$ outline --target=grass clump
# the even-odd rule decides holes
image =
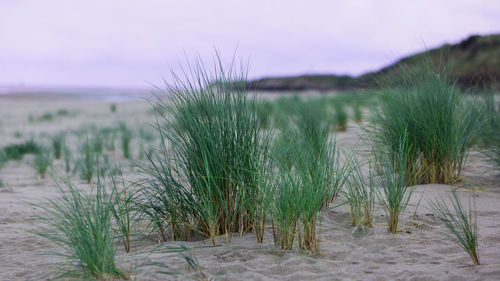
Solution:
[[[24,156],[26,154],[35,154],[39,151],[40,147],[39,146],[36,142],[32,140],[29,140],[22,143],[14,144],[10,144],[6,146],[1,149],[3,151],[4,159],[9,160],[21,160]]]
[[[130,142],[132,137],[132,133],[125,123],[120,123],[119,127],[120,135],[121,147],[125,158],[128,159],[131,157],[130,146]]]
[[[443,199],[431,202],[431,206],[436,216],[444,225],[448,231],[447,236],[451,238],[458,245],[468,253],[474,265],[478,265],[480,264],[478,252],[478,233],[477,218],[472,206],[473,204],[475,208],[475,202],[471,199],[469,202],[469,210],[465,209],[462,204],[455,189],[452,189],[448,199],[449,204],[447,205]],[[451,209],[448,205],[452,205]]]
[[[126,252],[130,252],[130,240],[132,232],[132,228],[136,215],[135,209],[136,193],[132,190],[127,188],[124,181],[121,177],[121,172],[118,167],[108,167],[107,172],[108,170],[109,180],[112,187],[110,197],[111,211],[114,219],[115,231],[122,241]]]
[[[352,109],[353,107],[353,119],[355,122],[355,123],[359,124],[362,122],[363,116],[362,105],[361,107],[360,103],[356,102],[355,104],[354,102]]]
[[[36,154],[34,159],[33,164],[32,164],[38,175],[43,179],[45,178],[46,173],[48,169],[52,164],[52,160],[48,149],[41,148]]]
[[[377,194],[386,214],[388,226],[388,230],[393,234],[397,233],[400,218],[403,214],[407,206],[413,192],[413,190],[408,185],[409,180],[406,178],[408,174],[413,174],[412,171],[407,170],[408,155],[411,148],[406,135],[400,140],[398,151],[395,155],[382,152],[380,155],[379,160],[381,163],[381,169],[380,180],[382,188],[378,190]]]
[[[71,166],[72,154],[70,149],[66,146],[64,146],[63,151],[64,158],[65,172],[68,173],[71,171]]]
[[[55,158],[57,159],[61,159],[62,154],[64,147],[65,138],[65,134],[61,133],[60,133],[51,137],[52,148],[53,148]]]
[[[369,132],[376,146],[385,147],[388,153],[397,155],[400,145],[400,139],[406,134],[409,150],[406,159],[406,173],[410,171],[414,174],[405,175],[410,184],[442,183],[447,184],[455,183],[460,180],[467,153],[476,138],[481,122],[481,112],[474,103],[466,100],[462,97],[459,89],[449,77],[445,69],[437,69],[428,63],[423,63],[418,71],[409,73],[402,69],[402,82],[399,87],[383,89],[381,94],[380,107],[374,113],[374,125]],[[400,164],[394,163],[395,168]]]
[[[80,146],[79,153],[80,151],[80,156],[77,160],[74,167],[74,171],[79,173],[82,180],[86,180],[89,185],[92,182],[93,178],[96,173],[98,168],[96,162],[101,158],[102,154],[102,139],[96,135],[91,137],[87,135],[86,139],[83,142]]]
[[[347,200],[351,211],[352,225],[357,228],[366,227],[372,227],[374,219],[373,215],[375,203],[375,196],[376,192],[373,177],[370,170],[370,174],[367,181],[358,162],[353,167],[352,173],[350,175],[345,188],[342,192],[344,196]]]
[[[277,150],[275,160],[277,173],[272,190],[272,201],[269,212],[272,219],[274,242],[284,250],[290,250],[296,238],[300,248],[315,253],[319,251],[319,236],[317,230],[318,217],[321,210],[326,207],[336,196],[345,180],[349,164],[345,164],[341,167],[338,161],[338,152],[334,142],[329,141],[330,124],[324,116],[325,111],[311,110],[306,104],[298,107],[297,115],[290,130],[283,133],[274,146]]]
[[[317,229],[318,218],[320,211],[327,207],[338,192],[340,187],[343,183],[346,170],[338,166],[337,151],[334,143],[324,142],[320,151],[306,138],[300,139],[298,134],[296,143],[292,144],[291,165],[277,164],[278,169],[273,186],[273,198],[270,208],[270,216],[272,220],[274,241],[277,246],[284,250],[288,250],[292,248],[294,240],[297,239],[300,248],[315,253],[319,251],[319,235]]]
[[[38,117],[38,121],[53,121],[54,119],[54,114],[49,112],[45,113]]]
[[[157,128],[163,144],[148,160],[149,164],[142,169],[146,183],[143,188],[144,211],[159,231],[170,230],[173,239],[188,239],[191,231],[196,231],[210,238],[214,246],[218,235],[225,234],[228,242],[234,232],[251,232],[254,228],[256,219],[253,210],[257,209],[260,179],[268,147],[268,135],[263,129],[256,110],[259,102],[255,97],[249,97],[244,85],[234,85],[233,80],[245,81],[245,73],[236,71],[234,65],[225,66],[217,59],[213,71],[205,67],[202,62],[198,62],[187,71],[193,75],[182,77],[176,76],[175,83],[168,88],[170,99],[166,101],[159,100],[154,106],[158,120]]]
[[[500,102],[496,102],[494,99],[494,95],[490,92],[487,92],[484,96],[484,125],[482,132],[482,141],[487,148],[483,151],[484,155],[487,156],[490,161],[498,167],[500,167]]]
[[[336,102],[334,105],[335,112],[334,117],[334,122],[336,130],[342,132],[347,130],[347,124],[348,118],[347,111],[346,111],[344,103],[340,102]]]
[[[90,195],[83,195],[68,179],[63,179],[64,186],[58,184],[59,199],[50,199],[48,207],[40,207],[45,210],[45,216],[41,219],[45,226],[41,226],[34,233],[49,240],[61,247],[61,251],[57,253],[68,261],[67,267],[61,268],[58,278],[76,278],[102,280],[111,280],[115,278],[126,278],[125,272],[116,267],[115,256],[116,251],[113,243],[112,222],[112,211],[102,182],[98,179],[95,191]]]

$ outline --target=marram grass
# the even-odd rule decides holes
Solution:
[[[32,165],[39,176],[43,179],[44,179],[47,172],[49,168],[52,164],[52,161],[49,150],[45,148],[40,147],[34,158]]]
[[[352,166],[352,170],[349,174],[349,178],[344,186],[346,187],[341,191],[346,198],[350,208],[351,213],[352,225],[360,229],[363,227],[372,227],[374,219],[375,195],[376,192],[375,187],[374,178],[370,167],[369,175],[366,179],[361,169],[360,165],[356,160]]]
[[[406,158],[407,173],[411,170],[413,174],[406,175],[410,185],[432,183],[453,184],[460,180],[467,153],[477,136],[478,129],[481,125],[481,112],[474,102],[466,100],[460,92],[460,90],[448,76],[445,68],[437,69],[425,61],[420,67],[419,71],[408,73],[405,69],[401,69],[402,77],[402,83],[397,87],[382,89],[378,108],[374,112],[373,125],[368,132],[376,146],[386,148],[388,153],[397,154],[401,137],[406,133],[410,150]]]
[[[346,179],[347,170],[345,165],[339,165],[338,152],[335,142],[329,141],[329,127],[327,123],[318,119],[317,112],[304,111],[299,113],[294,127],[282,135],[294,141],[282,142],[279,138],[275,147],[279,152],[286,151],[286,158],[280,153],[275,154],[277,157],[275,167],[276,174],[269,197],[274,198],[269,208],[275,244],[284,250],[291,250],[295,240],[300,248],[315,253],[319,251],[319,232],[317,228],[320,211],[327,207],[333,198],[335,198]],[[317,119],[321,122],[312,122]]]
[[[469,209],[467,210],[463,207],[462,203],[458,196],[456,189],[451,189],[451,195],[448,196],[448,204],[442,199],[429,202],[433,211],[437,218],[441,221],[448,231],[447,236],[463,249],[465,250],[470,257],[474,265],[480,265],[478,250],[478,230],[476,213],[473,210],[473,205],[475,208],[475,202],[472,198],[469,202]]]
[[[382,186],[377,191],[378,198],[385,211],[388,225],[388,229],[392,234],[396,234],[398,230],[399,222],[407,206],[413,192],[412,188],[408,186],[408,181],[407,176],[413,174],[413,171],[407,170],[408,156],[411,147],[405,133],[400,140],[396,154],[393,156],[392,154],[379,151],[380,154],[379,159],[381,167],[380,182]]]
[[[111,280],[118,277],[127,278],[126,274],[115,265],[115,250],[113,240],[111,208],[102,182],[98,179],[94,192],[90,195],[85,195],[80,191],[67,179],[63,179],[63,185],[58,184],[58,192],[60,197],[56,199],[50,199],[48,207],[41,207],[45,212],[41,219],[43,223],[34,233],[49,240],[58,245],[61,249],[55,254],[64,257],[68,263],[60,268],[57,278],[76,278],[102,280]]]
[[[244,85],[234,85],[233,80],[245,81],[246,71],[236,71],[234,62],[225,67],[218,58],[211,70],[199,61],[191,65],[183,78],[175,75],[175,83],[167,88],[169,99],[157,101],[154,105],[157,121],[157,129],[161,139],[162,146],[153,153],[141,170],[145,177],[143,186],[141,210],[142,214],[150,218],[152,224],[164,239],[168,229],[174,239],[187,240],[193,231],[201,233],[211,239],[213,244],[217,243],[217,235],[224,235],[229,242],[233,233],[252,232],[259,217],[254,212],[258,207],[260,177],[265,166],[268,144],[268,134],[257,111],[259,101],[253,97],[249,97]]]

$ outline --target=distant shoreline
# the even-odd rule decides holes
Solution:
[[[0,102],[24,102],[28,101],[45,102],[63,102],[78,101],[101,102],[120,102],[141,101],[148,100],[154,97],[152,90],[142,89],[113,89],[83,88],[48,88],[8,87],[0,87]]]

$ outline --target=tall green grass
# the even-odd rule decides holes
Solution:
[[[237,71],[234,64],[225,66],[218,59],[211,70],[198,61],[191,65],[182,77],[174,74],[175,83],[168,88],[169,99],[157,101],[154,106],[158,122],[157,130],[162,140],[162,146],[148,159],[149,165],[141,167],[146,183],[143,187],[143,213],[152,219],[153,224],[161,232],[169,228],[174,238],[188,239],[190,229],[210,237],[214,245],[218,235],[225,234],[228,242],[234,232],[248,232],[254,229],[256,218],[254,213],[259,197],[259,178],[265,162],[268,148],[268,136],[256,111],[259,101],[254,97],[249,97],[244,85],[234,85],[233,81],[238,80],[245,81],[245,71]]]
[[[88,184],[90,184],[97,172],[97,161],[101,158],[103,149],[102,145],[102,141],[101,137],[95,135],[91,136],[87,135],[86,137],[80,145],[79,151],[80,155],[76,162],[74,167],[74,171],[79,173],[81,179],[86,180]]]
[[[477,135],[481,122],[481,112],[476,104],[464,98],[459,89],[449,77],[445,68],[436,68],[425,62],[421,64],[419,71],[408,73],[405,69],[401,69],[403,79],[401,84],[395,88],[384,88],[381,93],[380,106],[373,112],[374,118],[374,123],[369,132],[375,145],[379,147],[385,147],[390,154],[397,155],[401,139],[406,131],[408,140],[407,173],[411,170],[414,174],[406,175],[411,184],[440,183],[451,184],[460,180],[467,154]],[[400,164],[394,163],[394,167]]]
[[[342,193],[347,200],[349,204],[351,212],[352,225],[357,227],[355,228],[368,227],[373,227],[374,216],[375,198],[376,192],[374,178],[372,174],[371,167],[369,169],[369,174],[367,178],[362,171],[360,164],[356,162],[354,162],[351,173],[349,174],[349,178]],[[349,161],[353,161],[350,158]]]
[[[60,159],[62,155],[64,148],[65,138],[65,134],[61,133],[60,133],[51,137],[52,148],[54,152],[54,156],[56,159]]]
[[[487,156],[490,161],[498,167],[500,167],[500,102],[495,101],[493,93],[489,90],[484,96],[484,125],[482,131],[482,142],[486,147],[483,151],[484,155]]]
[[[340,166],[338,151],[334,142],[329,141],[330,124],[323,119],[320,112],[307,110],[307,108],[302,108],[297,114],[294,127],[283,134],[274,147],[278,149],[275,167],[276,173],[271,194],[273,199],[269,209],[273,227],[273,233],[275,244],[285,250],[291,249],[296,238],[300,248],[314,253],[319,251],[319,234],[317,230],[318,218],[320,211],[327,207],[336,196],[347,177],[349,161]],[[286,151],[286,157],[282,157],[281,151]],[[282,141],[284,137],[294,141]]]
[[[41,207],[45,212],[42,218],[43,224],[34,233],[51,241],[59,246],[61,250],[56,253],[65,258],[68,265],[61,268],[58,278],[76,278],[102,280],[111,280],[119,277],[126,278],[125,272],[115,266],[115,255],[116,251],[113,243],[112,220],[112,211],[102,182],[98,179],[95,191],[90,195],[85,195],[72,184],[68,179],[63,179],[63,185],[58,184],[59,199],[50,199],[48,207]]]
[[[388,225],[388,229],[392,234],[396,234],[398,230],[399,221],[403,214],[413,193],[413,189],[407,185],[409,181],[407,178],[408,175],[413,175],[413,171],[409,170],[406,164],[409,158],[409,151],[411,151],[411,145],[408,140],[407,135],[403,133],[403,137],[399,140],[399,146],[395,155],[382,151],[378,151],[380,154],[379,161],[381,161],[381,168],[380,181],[382,188],[376,190],[379,200],[385,211]]]
[[[36,171],[39,176],[43,179],[45,178],[46,173],[51,165],[52,165],[52,161],[49,150],[45,148],[40,148],[35,157],[32,164],[33,167]]]
[[[334,105],[335,112],[334,115],[334,122],[336,130],[342,132],[347,130],[347,124],[348,118],[347,111],[346,111],[344,103],[340,102],[336,102]]]
[[[39,151],[40,147],[34,140],[30,140],[20,143],[8,144],[1,149],[3,157],[6,161],[11,160],[20,160],[27,154],[35,154]]]
[[[469,208],[467,211],[463,206],[455,189],[452,189],[448,199],[449,204],[446,204],[443,199],[439,200],[431,201],[431,206],[436,216],[444,225],[448,231],[447,236],[449,237],[458,245],[468,253],[474,265],[479,265],[478,244],[478,230],[476,213],[473,210],[473,206],[475,209],[475,202],[472,198],[469,202]],[[449,207],[450,204],[453,207]]]
[[[124,248],[127,253],[130,252],[130,247],[132,231],[133,226],[137,213],[135,210],[136,196],[136,192],[130,188],[126,186],[125,182],[123,179],[121,170],[119,166],[111,167],[109,163],[107,163],[108,179],[112,188],[110,195],[109,195],[112,215],[114,219],[114,230],[123,242]]]
[[[130,148],[130,144],[132,137],[132,132],[125,123],[123,123],[123,122],[119,124],[120,135],[120,139],[121,147],[123,152],[123,156],[128,160],[131,156]]]
[[[66,146],[64,146],[63,153],[64,157],[65,171],[67,173],[69,173],[71,170],[72,154],[70,149]]]

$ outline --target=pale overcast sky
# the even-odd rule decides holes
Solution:
[[[0,85],[87,87],[130,87],[149,88],[149,83],[158,84],[164,76],[168,81],[169,69],[184,60],[184,52],[189,56],[198,54],[204,59],[212,59],[214,47],[225,57],[231,57],[237,48],[237,56],[250,60],[250,78],[310,73],[359,74],[385,66],[398,58],[424,49],[424,45],[434,47],[444,43],[454,43],[470,35],[500,33],[500,0],[439,1],[363,0],[327,1],[315,0],[293,1],[254,0],[250,1],[222,0],[212,1],[172,0],[0,0]]]

